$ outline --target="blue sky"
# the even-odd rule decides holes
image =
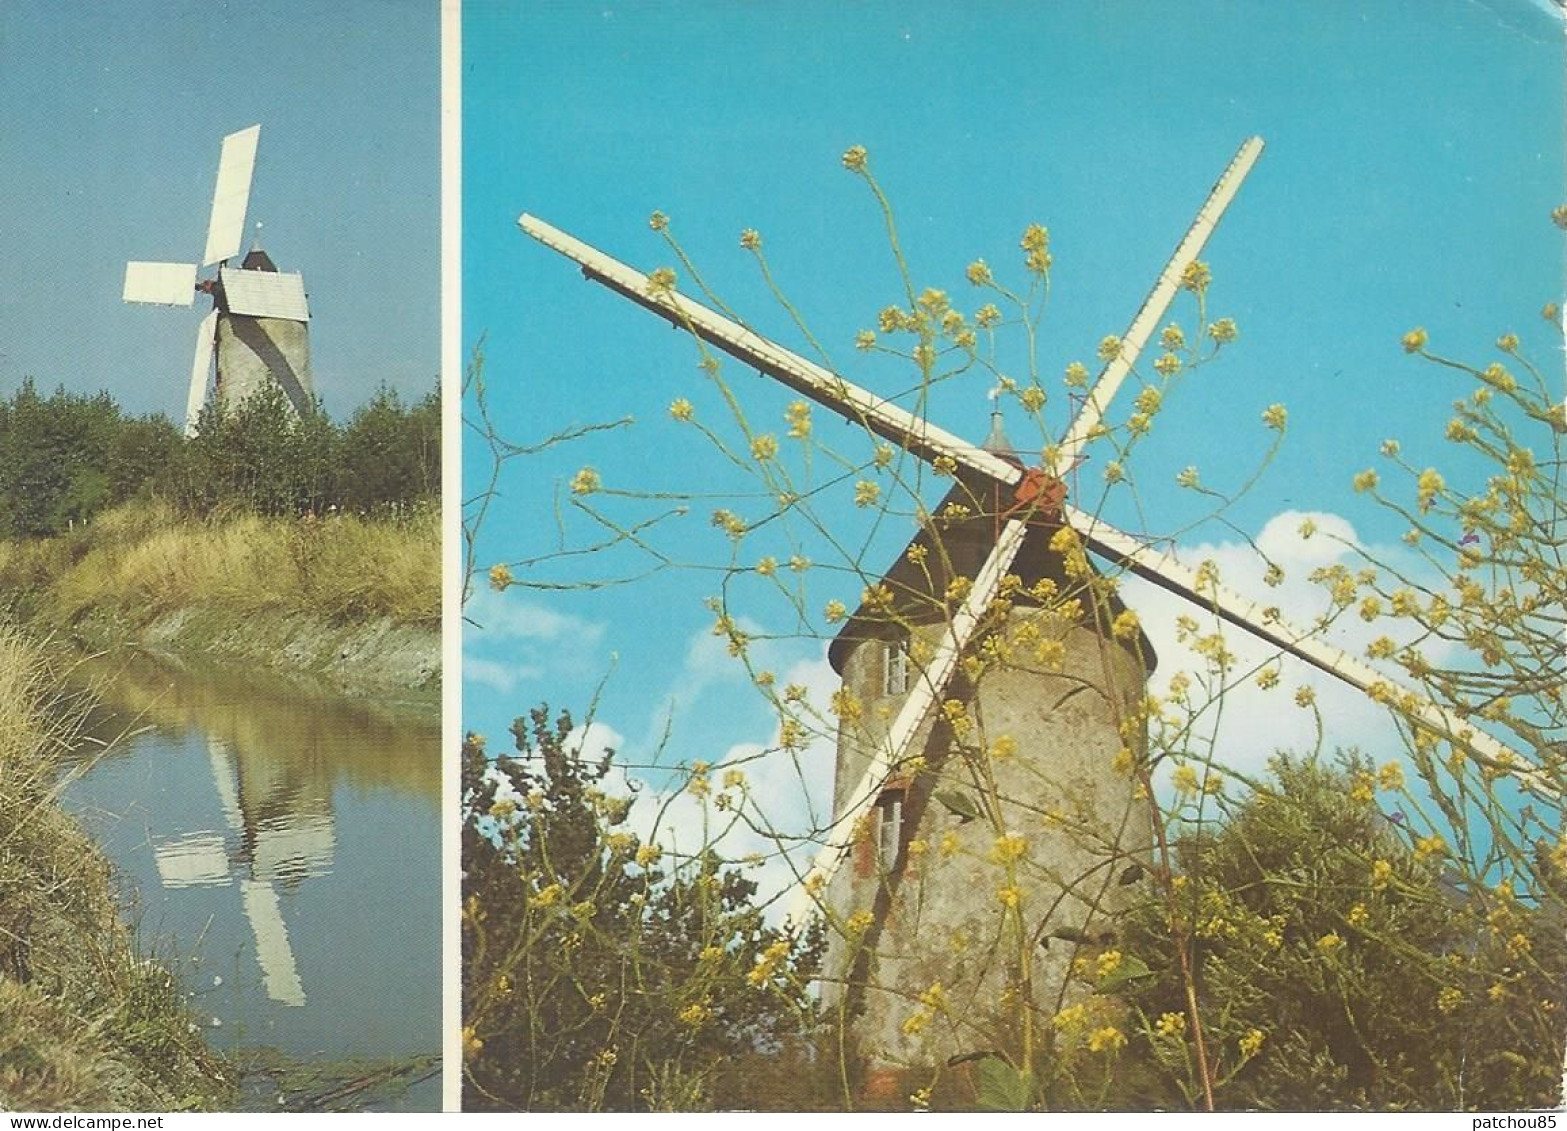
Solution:
[[[978,256],[1017,279],[1017,236],[1029,221],[1047,224],[1056,261],[1040,353],[1050,429],[1064,426],[1061,369],[1125,327],[1212,184],[1245,137],[1260,133],[1268,148],[1204,254],[1215,274],[1208,313],[1236,319],[1240,342],[1170,395],[1153,436],[1128,461],[1143,507],[1114,495],[1105,513],[1131,531],[1176,532],[1191,560],[1213,555],[1242,588],[1251,565],[1231,530],[1185,527],[1200,511],[1173,479],[1188,464],[1216,487],[1237,487],[1268,450],[1260,413],[1276,401],[1289,406],[1290,431],[1278,459],[1226,517],[1303,576],[1336,549],[1294,539],[1299,512],[1322,512],[1324,527],[1379,548],[1403,531],[1349,485],[1392,436],[1417,466],[1452,458],[1440,438],[1459,382],[1403,354],[1401,334],[1422,324],[1436,349],[1485,364],[1499,333],[1517,331],[1536,360],[1560,373],[1560,340],[1537,313],[1563,286],[1563,248],[1548,216],[1564,195],[1562,20],[1544,0],[1437,0],[1423,5],[1186,3],[653,5],[468,4],[464,18],[464,345],[483,339],[492,407],[510,440],[529,444],[566,427],[633,417],[636,423],[514,462],[480,546],[480,564],[523,559],[590,533],[564,485],[588,465],[614,490],[711,493],[653,533],[659,546],[698,567],[724,564],[730,546],[706,515],[753,489],[666,407],[686,396],[704,421],[723,412],[690,342],[517,232],[516,215],[527,210],[645,271],[673,263],[647,218],[661,209],[707,280],[759,330],[799,349],[802,338],[761,286],[737,235],[759,228],[775,275],[848,378],[890,394],[903,378],[852,350],[853,336],[901,293],[873,200],[839,155],[861,144],[895,207],[916,287],[939,286],[972,311],[963,266]],[[503,742],[508,721],[542,699],[581,714],[597,692],[598,718],[631,762],[651,760],[668,725],[664,762],[751,754],[771,743],[776,722],[708,631],[719,571],[672,569],[633,585],[572,591],[554,585],[636,572],[646,559],[617,552],[516,571],[525,587],[477,597],[466,639],[465,725]],[[912,531],[828,496],[821,509],[871,572],[888,563]],[[750,607],[758,630],[783,633],[762,662],[826,688],[821,645],[762,599]],[[988,383],[979,374],[937,389],[929,413],[939,424],[977,440],[985,435]],[[1310,741],[1303,722],[1241,711],[1232,739],[1254,763],[1280,743]],[[1386,743],[1386,729],[1354,696],[1326,698],[1333,741]],[[732,365],[725,370],[750,416],[781,432],[788,395]],[[824,570],[810,579],[809,601],[857,600],[860,582]],[[664,504],[598,496],[603,511],[632,522]],[[488,472],[483,451],[469,442],[463,461],[469,491]],[[1145,621],[1176,610],[1148,597]],[[1008,424],[1021,447],[1023,421],[1015,403]],[[1103,487],[1088,475],[1080,500]]]
[[[181,420],[200,310],[125,305],[120,297],[126,260],[195,261],[202,251],[221,138],[260,121],[262,132],[247,232],[263,221],[263,242],[282,270],[301,271],[312,303],[312,363],[318,391],[332,414],[344,417],[384,381],[407,397],[427,393],[438,374],[438,5],[424,0],[348,0],[328,5],[295,0],[261,5],[223,0],[155,0],[134,4],[58,5],[29,0],[6,0],[0,14],[0,195],[8,209],[0,234],[10,279],[0,299],[0,394],[8,395],[29,375],[44,389],[109,390],[132,413],[159,411]]]

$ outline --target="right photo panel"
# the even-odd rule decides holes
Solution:
[[[471,1111],[1529,1110],[1562,1103],[1567,1038],[1567,596],[1562,293],[1567,264],[1564,14],[1551,0],[1244,6],[1195,0],[1037,5],[486,3],[465,6],[463,32],[462,1106]]]

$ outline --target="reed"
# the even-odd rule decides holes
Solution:
[[[133,932],[123,925],[108,863],[77,822],[57,804],[63,775],[56,756],[72,738],[72,712],[57,701],[57,679],[47,653],[12,628],[0,627],[0,1110],[176,1110],[221,1107],[233,1098],[233,1070],[209,1047],[186,1007],[182,992],[167,966],[141,952]]]

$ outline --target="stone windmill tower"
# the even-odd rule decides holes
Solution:
[[[824,913],[834,929],[822,991],[828,1004],[839,1004],[862,1066],[867,1101],[903,1099],[901,1070],[972,1054],[1002,995],[1033,992],[992,961],[999,906],[1017,914],[1027,938],[1095,941],[1095,914],[1110,905],[1092,892],[1115,882],[1104,866],[1131,863],[1150,846],[1149,814],[1115,760],[1136,758],[1147,738],[1137,704],[1154,661],[1152,649],[1087,554],[1159,587],[1400,710],[1408,719],[1505,766],[1529,763],[1441,706],[1397,686],[1380,672],[1147,544],[1068,503],[1065,478],[1102,426],[1103,417],[1263,146],[1248,139],[1215,186],[1062,438],[1040,466],[1027,467],[995,429],[985,445],[974,445],[678,293],[650,286],[649,277],[530,215],[518,221],[526,233],[580,265],[583,274],[883,439],[950,472],[956,485],[829,648],[832,663],[859,709],[840,724],[832,822],[794,892],[788,920],[797,927]],[[994,876],[1026,824],[1042,864],[1027,891],[998,889]],[[908,1021],[939,990],[958,1025],[939,1037]],[[987,651],[1033,645],[1043,637],[1058,646],[1046,663],[986,664]],[[992,870],[929,863],[950,842],[949,860],[987,862]],[[1031,997],[1022,1006],[1045,1018],[1053,1003]],[[949,789],[964,772],[983,789]],[[965,934],[972,949],[953,946]]]
[[[297,416],[310,412],[314,401],[308,337],[309,311],[301,274],[281,272],[256,242],[237,268],[227,262],[239,253],[261,126],[256,125],[224,137],[201,267],[219,265],[215,276],[198,282],[196,264],[129,261],[122,294],[125,302],[192,306],[197,292],[211,296],[214,307],[199,325],[187,399],[185,434],[192,435],[206,397],[215,359],[217,372],[212,391],[229,410],[273,384],[281,390]]]
[[[1137,714],[1156,658],[1147,637],[1131,620],[1120,637],[1113,628],[1127,609],[1096,573],[1075,571],[1053,543],[1062,529],[1059,492],[1022,509],[1025,532],[1005,581],[1003,606],[986,610],[937,710],[927,711],[902,760],[888,768],[869,810],[858,820],[844,858],[819,896],[844,924],[860,914],[870,925],[829,935],[823,1005],[852,1019],[859,1053],[868,1060],[864,1099],[900,1103],[908,1092],[899,1069],[929,1061],[933,1034],[910,1020],[921,1016],[917,994],[886,992],[885,987],[941,988],[946,1016],[967,1019],[938,1039],[940,1059],[994,1043],[1016,964],[983,956],[1013,918],[1038,938],[1053,926],[1092,931],[1120,896],[1111,879],[1151,845],[1147,803],[1136,798],[1131,775],[1105,772],[1123,745],[1142,753]],[[846,694],[864,709],[840,721],[834,779],[834,813],[849,811],[860,784],[891,740],[891,729],[950,632],[952,595],[979,577],[1017,500],[993,481],[964,473],[831,643],[827,654]],[[1065,881],[1084,884],[1079,895],[1059,884],[1046,900],[1020,891],[1012,907],[997,896],[1007,883],[994,851],[1007,835],[1025,839],[1029,856]],[[1069,947],[1040,952],[1032,981],[1059,986],[1067,974]],[[995,415],[983,450],[1024,469]]]

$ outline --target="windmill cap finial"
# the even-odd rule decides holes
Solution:
[[[989,434],[980,446],[985,450],[994,454],[1011,456],[1015,454],[1015,450],[1004,429],[1003,414],[999,409],[993,408],[990,415],[991,420]]]

